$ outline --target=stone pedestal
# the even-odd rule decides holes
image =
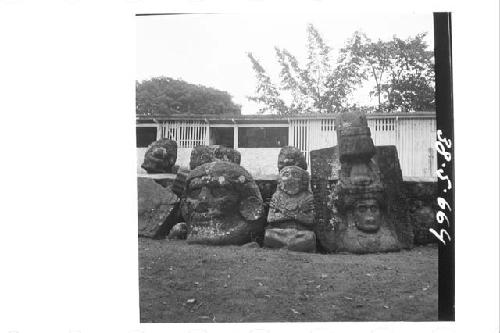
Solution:
[[[316,237],[313,231],[306,230],[286,229],[272,228],[266,230],[264,240],[264,247],[273,248],[285,248],[291,251],[302,252],[316,252]]]

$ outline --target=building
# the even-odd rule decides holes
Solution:
[[[211,115],[136,116],[137,140],[138,172],[145,172],[140,168],[147,146],[153,141],[160,138],[170,138],[178,143],[178,153],[177,164],[188,168],[191,149],[197,145],[217,144],[236,148],[242,155],[241,165],[257,178],[273,177],[277,175],[277,158],[281,147],[288,145],[298,147],[304,154],[310,166],[309,151],[337,145],[337,138],[334,127],[335,114],[308,114],[289,117],[273,115],[241,115],[237,116]],[[420,112],[416,113],[400,113],[368,114],[367,119],[375,145],[396,145],[404,179],[436,181],[436,168],[437,158],[434,143],[436,139],[436,118],[434,112]]]

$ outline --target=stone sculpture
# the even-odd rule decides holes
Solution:
[[[338,146],[330,151],[336,153],[340,162],[340,170],[329,174],[338,176],[337,182],[332,184],[330,188],[317,184],[317,173],[313,171],[314,176],[313,190],[315,195],[328,194],[327,203],[329,210],[328,220],[325,219],[324,209],[319,209],[323,216],[318,216],[318,224],[315,230],[321,247],[328,252],[341,252],[364,253],[396,251],[410,247],[413,237],[409,221],[404,197],[400,189],[402,178],[396,151],[394,146],[380,147],[375,147],[372,140],[365,116],[359,112],[340,114],[335,120],[335,124],[338,138]],[[337,164],[329,162],[319,163],[313,161],[313,167],[323,164],[333,166]],[[322,200],[315,200],[316,204],[321,204]]]
[[[258,188],[252,177],[243,167],[231,162],[216,161],[200,165],[190,172],[187,178],[185,196],[181,205],[182,215],[188,226],[187,242],[211,245],[241,245],[262,237],[264,231],[263,202]]]
[[[308,190],[309,186],[309,173],[297,166],[292,166],[286,166],[281,169],[277,190],[272,197],[268,215],[268,226],[265,233],[264,240],[264,246],[274,248],[279,248],[284,247],[290,250],[304,252],[315,252],[316,248],[316,238],[313,229],[314,222],[313,197],[312,193]]]
[[[298,148],[291,146],[286,146],[281,149],[278,158],[278,169],[279,171],[286,166],[294,165],[299,167],[307,171],[307,163],[303,154]]]
[[[439,209],[436,200],[438,191],[436,182],[420,182],[406,181],[403,185],[408,204],[410,218],[413,229],[414,237],[414,244],[418,245],[422,245],[439,242],[433,234],[429,232],[429,228],[435,228],[436,218],[436,214]]]
[[[200,145],[193,148],[191,152],[190,163],[190,169],[193,170],[197,167],[205,163],[208,163],[216,161],[226,161],[238,164],[239,165],[241,161],[241,154],[237,150],[218,145],[212,145],[208,146],[204,145]]]
[[[148,148],[146,152],[144,157],[144,161],[141,166],[148,173],[175,173],[174,166],[177,159],[177,144],[175,141],[168,139],[161,139],[152,143]]]
[[[176,239],[177,240],[185,240],[187,236],[187,227],[186,223],[182,222],[175,224],[171,229],[169,233],[167,238],[172,240]]]
[[[166,237],[172,227],[178,222],[179,216],[179,207],[180,201],[179,197],[172,192],[170,188],[160,185],[152,179],[142,178],[137,178],[138,184],[138,236],[156,239],[161,239]]]

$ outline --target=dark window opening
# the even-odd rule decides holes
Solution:
[[[288,144],[288,127],[240,127],[238,134],[238,146],[242,148],[277,148],[289,145]]]
[[[219,145],[224,146],[228,148],[233,148],[234,146],[234,128],[230,127],[219,128],[215,127],[210,129],[210,144],[213,145]]]
[[[149,146],[152,142],[156,141],[157,133],[157,128],[155,127],[136,127],[136,147],[139,148],[144,148]]]

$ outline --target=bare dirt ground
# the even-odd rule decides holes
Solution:
[[[139,244],[140,314],[141,322],[252,322],[317,321],[428,321],[437,320],[438,306],[438,250],[436,246],[418,247],[412,250],[386,254],[355,255],[347,254],[309,254],[259,248],[225,247],[213,247],[197,245],[188,245],[185,241],[140,239]]]

